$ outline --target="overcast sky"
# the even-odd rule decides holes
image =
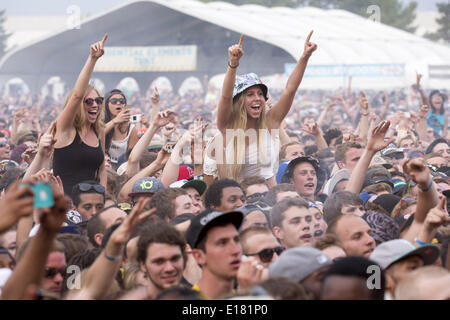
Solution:
[[[42,0],[38,1],[22,0],[2,0],[0,4],[0,9],[6,9],[6,15],[66,15],[67,8],[72,5],[77,5],[80,7],[82,15],[91,15],[100,13],[105,10],[111,8],[128,1],[126,0]],[[435,11],[436,7],[435,4],[447,0],[416,0],[418,3],[418,11]],[[413,0],[401,0],[404,2],[408,3]]]

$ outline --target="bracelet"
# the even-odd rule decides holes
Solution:
[[[113,262],[117,261],[121,259],[121,258],[120,254],[119,256],[112,256],[112,257],[107,255],[106,252],[106,250],[104,250],[104,257],[108,260]]]
[[[433,179],[431,177],[430,183],[426,189],[425,190],[420,188],[419,186],[419,188],[422,192],[426,192],[431,189],[433,183]]]
[[[236,68],[239,66],[239,62],[236,66],[231,66],[229,60],[228,62],[228,66],[231,68]]]
[[[414,240],[417,244],[421,246],[426,245],[430,244],[429,243],[425,242],[422,241],[417,238],[414,239]]]

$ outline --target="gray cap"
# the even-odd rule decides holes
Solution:
[[[342,181],[349,180],[351,175],[351,172],[347,169],[344,168],[339,170],[331,177],[328,188],[328,195],[331,195],[333,192],[337,184],[341,182]]]
[[[387,241],[377,246],[370,256],[370,260],[377,262],[383,269],[386,269],[393,264],[407,257],[416,255],[421,257],[424,262],[424,265],[429,265],[435,262],[438,257],[439,257],[440,251],[438,247],[431,244],[423,245],[419,247],[415,247],[412,243],[404,239],[394,239],[396,240]]]
[[[278,277],[285,277],[297,283],[302,281],[315,271],[325,266],[328,266],[332,264],[332,260],[325,254],[316,248],[308,247],[295,247],[284,251],[269,267],[269,278]]]
[[[130,197],[139,195],[152,194],[164,189],[164,186],[162,182],[154,177],[143,177],[145,178],[141,178],[134,182],[132,189],[132,192],[128,194]]]

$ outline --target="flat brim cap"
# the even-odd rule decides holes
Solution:
[[[201,195],[204,193],[207,187],[206,183],[204,181],[195,179],[189,181],[182,186],[182,188],[188,188],[190,187],[196,189],[199,193]]]
[[[311,157],[305,156],[301,156],[303,157],[298,157],[294,159],[289,162],[281,181],[283,183],[290,183],[290,179],[292,178],[293,172],[297,164],[305,162],[307,162],[311,164],[317,172],[319,168],[319,161]]]
[[[193,218],[189,227],[185,235],[187,243],[192,247],[190,248],[196,248],[197,245],[203,238],[210,229],[216,226],[225,225],[229,223],[233,224],[238,231],[244,219],[242,212],[238,211],[222,212],[216,211],[206,210]]]
[[[421,257],[424,262],[424,265],[429,265],[434,263],[439,256],[440,252],[439,248],[435,245],[429,244],[416,247],[408,241],[403,239],[397,239],[389,241],[379,244],[371,254],[369,259],[374,261],[378,263],[383,269],[387,269],[393,264],[405,258],[416,255]]]
[[[165,188],[162,182],[154,177],[145,177],[135,181],[132,188],[132,192],[128,195],[129,197],[141,195],[146,195],[153,194],[161,190],[165,189]]]

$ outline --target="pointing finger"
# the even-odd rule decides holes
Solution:
[[[312,29],[308,36],[306,40],[306,42],[309,42],[313,33],[313,31]]]
[[[239,47],[242,48],[243,41],[244,37],[244,34],[241,34],[240,40],[239,43]]]
[[[108,37],[108,33],[107,35],[106,33],[101,41],[101,42],[103,46]]]

